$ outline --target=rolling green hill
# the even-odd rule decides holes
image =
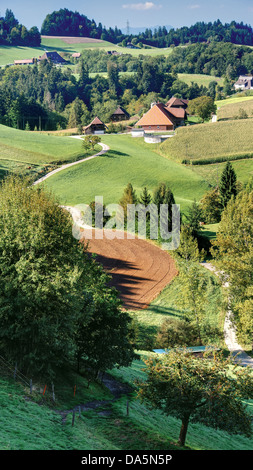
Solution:
[[[22,46],[0,46],[0,66],[14,63],[14,60],[37,58],[42,55],[45,51],[56,51],[59,53],[68,53],[81,52],[86,49],[90,49],[99,48],[105,50],[115,50],[121,53],[137,56],[141,54],[148,55],[168,55],[172,52],[172,48],[162,49],[157,48],[139,49],[133,49],[121,47],[107,41],[91,42],[92,41],[82,42],[82,38],[76,38],[74,42],[70,43],[66,42],[63,38],[55,37],[48,37],[42,36],[41,47],[34,48]]]
[[[19,130],[6,126],[0,125],[0,142],[1,146],[0,151],[0,159],[13,160],[27,163],[38,164],[43,164],[61,161],[65,162],[76,159],[77,156],[82,153],[81,144],[80,140],[68,137],[59,137],[52,135],[48,135],[44,133],[34,132]]]
[[[158,410],[151,410],[137,400],[135,391],[128,399],[129,403],[129,414],[127,415],[127,398],[125,394],[118,400],[112,402],[113,395],[98,383],[92,382],[87,389],[87,378],[70,371],[59,377],[55,384],[55,393],[56,401],[52,402],[52,393],[51,386],[47,387],[45,395],[42,394],[45,384],[34,383],[35,391],[30,395],[28,387],[21,383],[14,382],[13,378],[1,374],[0,385],[1,426],[0,431],[0,450],[80,450],[85,451],[100,450],[139,450],[144,451],[161,450],[177,452],[182,449],[176,444],[182,422],[172,417],[167,417]],[[241,435],[233,435],[198,424],[190,423],[187,435],[186,450],[252,450],[252,438],[247,438]],[[135,360],[130,368],[125,367],[111,371],[112,376],[124,383],[128,383],[132,386],[135,380],[145,377],[143,359],[154,354],[144,351],[138,351],[141,360]],[[90,406],[79,414],[78,405],[85,406],[88,402]],[[100,406],[92,408],[92,402],[100,400]],[[77,408],[73,425],[73,408]],[[75,398],[73,392],[75,383],[77,386]],[[252,409],[252,403],[248,401],[248,406]]]
[[[33,132],[14,129],[6,126],[0,125],[0,178],[9,172],[28,173],[37,173],[44,171],[44,167],[48,167],[78,160],[92,154],[82,149],[82,144],[80,140],[66,136],[47,135],[46,133]]]
[[[152,192],[159,183],[163,181],[169,184],[175,196],[177,202],[184,210],[192,203],[194,199],[199,200],[208,188],[207,183],[190,169],[184,167],[178,163],[169,160],[156,153],[156,149],[149,144],[145,144],[142,139],[133,138],[129,135],[104,135],[101,140],[111,148],[109,152],[95,159],[65,170],[47,179],[44,184],[54,192],[62,204],[73,205],[84,203],[89,203],[97,196],[103,196],[105,204],[118,203],[127,184],[131,182],[138,195],[139,195],[145,185]]]

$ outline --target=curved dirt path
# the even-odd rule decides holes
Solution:
[[[253,358],[249,356],[237,342],[236,333],[236,329],[233,320],[233,315],[232,311],[228,308],[225,319],[224,324],[224,336],[225,342],[234,359],[235,362],[240,363],[240,365],[253,367]],[[210,263],[201,263],[204,267],[208,269],[218,276],[219,276],[219,272],[216,271],[214,266]],[[223,286],[226,288],[230,285],[226,282]]]
[[[105,153],[110,149],[108,145],[101,143],[98,145],[102,146],[102,150],[99,152],[91,156],[71,163],[65,164],[58,168],[50,172],[44,176],[34,182],[33,185],[39,184],[51,176],[61,171],[78,164],[83,163],[87,161],[95,158]],[[71,136],[73,138],[77,138],[81,140],[82,136]]]

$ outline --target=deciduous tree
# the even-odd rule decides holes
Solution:
[[[224,430],[232,434],[240,432],[249,437],[251,433],[251,418],[247,411],[243,399],[253,398],[253,378],[251,369],[242,369],[232,365],[230,359],[225,359],[218,353],[214,354],[210,352],[203,358],[198,358],[186,351],[175,351],[144,361],[147,367],[143,370],[147,373],[147,379],[143,382],[138,381],[139,391],[138,397],[152,408],[161,409],[166,415],[170,415],[180,419],[182,423],[179,436],[179,445],[184,447],[188,428],[190,422],[199,422],[211,427]]]

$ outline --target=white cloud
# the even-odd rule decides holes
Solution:
[[[188,9],[196,9],[200,8],[200,5],[198,4],[192,4],[194,5],[190,5],[189,4]]]
[[[122,5],[122,8],[127,9],[136,10],[141,11],[158,9],[162,8],[162,5],[156,5],[152,2],[146,2],[144,3],[138,3],[126,4]]]

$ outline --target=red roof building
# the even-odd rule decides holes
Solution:
[[[186,108],[188,103],[187,100],[180,100],[177,98],[173,98],[168,101],[165,105],[162,103],[156,103],[152,104],[148,112],[144,114],[140,120],[136,124],[136,126],[141,126],[144,130],[157,131],[164,131],[173,130],[180,125],[184,125],[185,120],[187,119],[187,115]]]

